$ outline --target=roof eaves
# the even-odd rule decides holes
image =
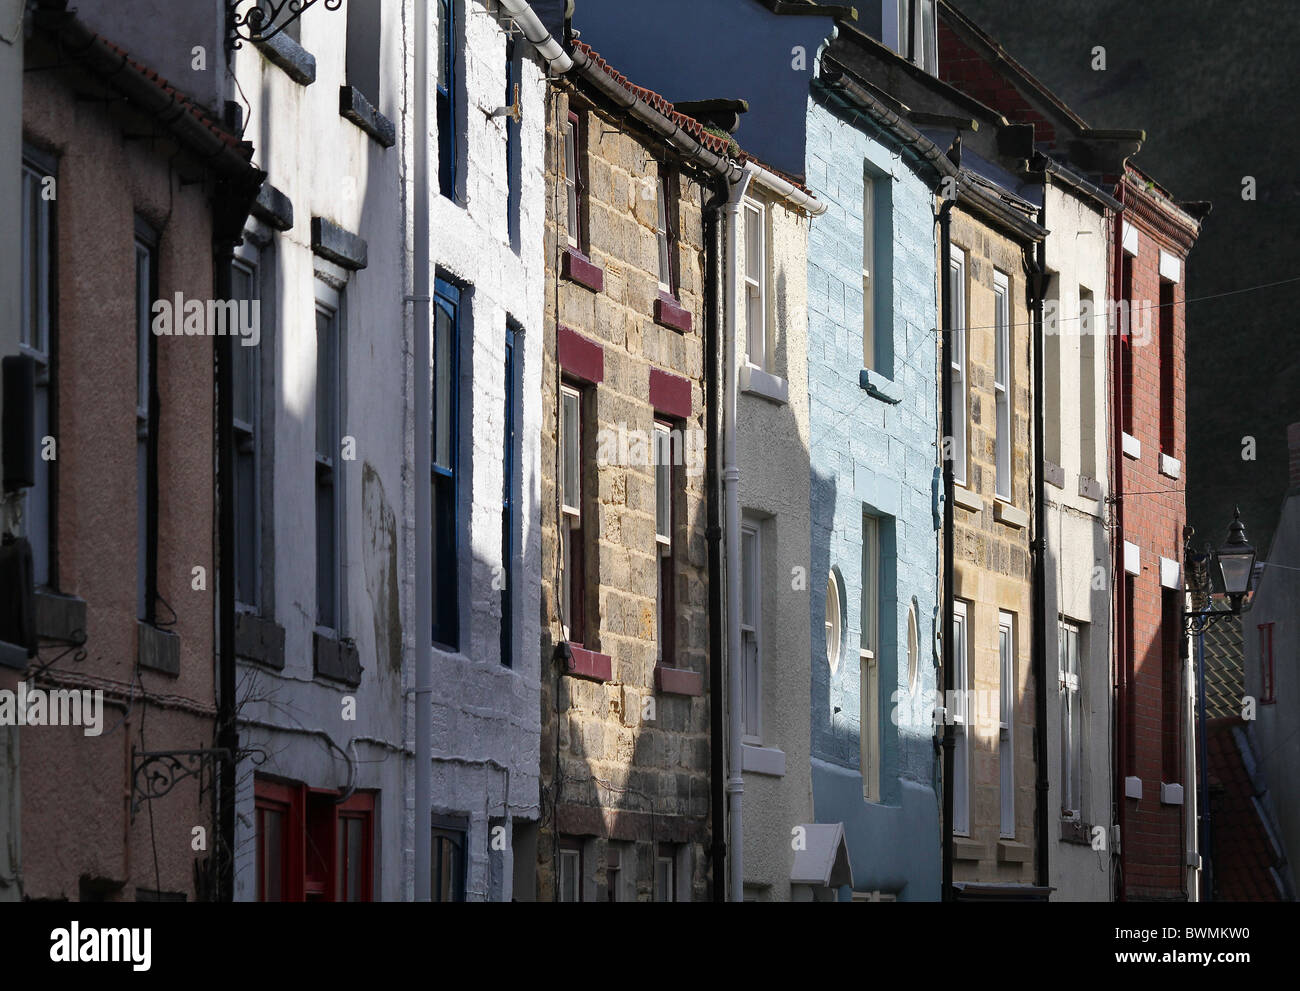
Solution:
[[[968,37],[984,47],[993,60],[1001,63],[1024,84],[1031,89],[1041,98],[1053,106],[1080,132],[1087,128],[1087,123],[1023,65],[1004,49],[1002,45],[962,12],[949,0],[940,0],[940,10],[952,15],[948,18],[950,23],[954,22],[967,33]]]

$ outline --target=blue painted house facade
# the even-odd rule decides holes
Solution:
[[[941,870],[939,763],[933,743],[932,713],[936,702],[935,622],[939,596],[940,541],[934,496],[939,435],[935,211],[936,170],[912,154],[884,117],[878,119],[817,79],[821,52],[851,9],[834,5],[779,5],[761,0],[667,0],[653,5],[587,0],[575,12],[574,27],[607,57],[671,100],[742,97],[749,103],[735,136],[745,148],[776,168],[802,179],[831,208],[809,225],[808,279],[811,544],[805,594],[811,617],[809,697],[814,820],[844,826],[854,883],[839,892],[840,899],[878,895],[907,900],[938,900]],[[670,41],[682,57],[666,64],[653,40]],[[868,344],[864,284],[872,299]],[[870,243],[864,246],[864,212]]]
[[[811,229],[809,241],[809,387],[811,456],[812,764],[815,820],[843,824],[853,867],[853,890],[861,898],[873,892],[903,900],[936,900],[941,882],[939,763],[933,743],[932,713],[936,702],[935,620],[941,582],[935,478],[938,461],[938,376],[934,170],[904,152],[902,142],[835,89],[815,80],[807,110],[807,179],[831,208]]]

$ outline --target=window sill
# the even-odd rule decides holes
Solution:
[[[1064,489],[1065,485],[1065,473],[1063,467],[1049,460],[1044,460],[1043,465],[1043,479],[1045,483],[1050,484],[1060,489]]]
[[[984,508],[984,503],[980,496],[961,485],[954,484],[954,504],[975,513],[981,513]]]
[[[967,837],[954,836],[952,840],[953,854],[953,860],[958,861],[977,862],[983,860],[987,854],[984,844],[974,841]]]
[[[591,262],[589,258],[573,247],[568,247],[563,257],[561,267],[562,277],[596,293],[603,293],[603,269]]]
[[[1012,839],[1000,839],[997,845],[997,859],[999,863],[1006,863],[1021,864],[1030,862],[1031,848],[1026,844],[1017,842]]]
[[[895,382],[876,371],[864,368],[859,371],[859,386],[871,396],[888,404],[896,405],[902,402],[902,390]]]
[[[701,696],[703,692],[703,683],[702,674],[689,670],[658,665],[655,669],[655,686],[657,691],[662,694],[689,696]]]
[[[1084,475],[1079,475],[1078,492],[1079,496],[1099,502],[1102,498],[1102,490],[1101,483],[1097,480]]]
[[[252,214],[278,231],[286,231],[292,228],[294,222],[293,205],[289,197],[268,182],[263,182],[256,199],[251,206]]]
[[[340,88],[340,115],[356,125],[384,148],[390,148],[396,143],[395,125],[374,107],[365,96],[355,87],[345,85]]]
[[[571,654],[565,674],[605,682],[612,680],[612,657],[592,651],[571,642],[569,644]]]
[[[1135,437],[1123,431],[1122,436],[1122,452],[1125,457],[1136,460],[1141,460],[1141,442]]]
[[[37,590],[34,595],[36,636],[70,643],[86,639],[87,603],[79,597],[61,595],[47,591]]]
[[[1028,513],[1015,507],[1010,504],[999,499],[994,502],[994,517],[996,521],[1014,529],[1022,529],[1028,526],[1029,520]]]
[[[175,677],[180,675],[180,637],[176,633],[158,628],[142,620],[137,620],[138,644],[138,663],[142,667]]]
[[[264,57],[282,70],[297,84],[307,86],[314,82],[316,77],[316,59],[284,31],[266,40],[254,42]]]
[[[27,669],[29,661],[28,651],[25,647],[9,643],[5,641],[0,641],[0,666],[22,672]]]
[[[1161,453],[1159,459],[1159,472],[1163,475],[1176,480],[1180,478],[1181,472],[1181,462],[1177,459]]]
[[[1130,575],[1137,576],[1141,575],[1141,552],[1138,544],[1128,541],[1123,541],[1123,549],[1124,571]]]
[[[778,376],[768,373],[746,361],[739,369],[740,388],[742,392],[752,394],[780,405],[788,403],[788,385],[786,380]]]
[[[679,300],[661,290],[654,304],[654,320],[658,324],[688,335],[692,331],[693,321],[691,312],[683,307]]]
[[[339,639],[332,633],[324,633],[317,631],[313,633],[313,656],[314,674],[318,677],[342,683],[354,688],[360,685],[362,671],[358,651],[354,641],[346,639]]]
[[[777,748],[746,744],[742,744],[742,771],[776,777],[784,777],[786,769],[786,758],[784,752]]]
[[[262,618],[251,612],[239,612],[236,617],[235,650],[238,659],[259,664],[275,670],[284,670],[284,629],[272,620]]]
[[[1060,838],[1062,842],[1091,847],[1091,837],[1092,827],[1078,818],[1060,820]]]

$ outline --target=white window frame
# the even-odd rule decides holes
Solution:
[[[763,203],[747,198],[743,202],[745,225],[744,243],[745,247],[744,284],[745,302],[747,363],[763,371],[773,373],[770,351],[768,301],[768,258],[769,254],[766,207]]]
[[[1061,818],[1071,821],[1082,821],[1083,720],[1080,706],[1080,649],[1083,640],[1081,624],[1063,620],[1058,623],[1058,690],[1061,700]],[[1074,735],[1074,718],[1078,720],[1078,737]]]
[[[936,0],[898,0],[898,54],[932,75],[938,76],[937,41],[937,21]]]
[[[671,247],[669,239],[667,193],[665,179],[665,167],[660,163],[658,176],[656,180],[657,200],[656,235],[658,254],[658,286],[661,291],[671,295],[673,292],[671,266]]]
[[[662,598],[665,593],[665,567],[671,562],[673,521],[672,517],[673,475],[673,430],[668,424],[655,420],[653,427],[654,470],[656,491],[656,521],[655,534],[657,599],[655,611],[657,661],[663,663],[665,637],[672,633],[662,629],[663,606]]]
[[[863,289],[863,367],[872,370],[876,369],[875,325],[876,321],[875,291],[876,269],[876,235],[875,198],[876,180],[864,167],[864,182],[862,208],[863,212],[863,260],[862,267]]]
[[[52,545],[52,476],[49,462],[42,457],[43,438],[53,434],[51,393],[53,385],[52,349],[53,307],[51,276],[53,201],[44,197],[44,181],[51,173],[29,158],[24,150],[22,173],[21,321],[19,331],[19,352],[31,357],[35,363],[34,430],[36,442],[35,484],[24,494],[22,530],[31,544],[34,586],[50,585],[54,552]]]
[[[580,249],[579,227],[581,220],[579,215],[578,178],[578,142],[577,127],[574,121],[566,120],[564,126],[564,156],[565,160],[564,181],[566,192],[566,217],[567,221],[566,236],[569,248]]]
[[[561,515],[561,582],[560,595],[563,612],[563,633],[566,640],[570,640],[570,625],[572,617],[571,582],[573,543],[571,532],[582,527],[582,394],[576,387],[561,385],[560,393],[561,413],[560,459]]]
[[[1016,697],[1016,643],[1014,615],[1001,610],[998,615],[999,645],[999,736],[998,749],[1000,784],[1000,837],[1015,838],[1015,759],[1014,732]]]
[[[762,636],[761,561],[761,528],[757,521],[742,522],[740,544],[741,600],[742,706],[741,710],[742,742],[761,745],[763,700],[762,685]]]
[[[953,464],[954,483],[965,487],[967,480],[967,435],[968,431],[967,370],[966,260],[964,251],[955,245],[951,247],[949,273],[950,311],[952,324],[951,359],[952,380],[951,385]]]
[[[970,632],[968,603],[963,600],[953,600],[953,690],[955,697],[948,700],[950,709],[949,716],[954,726],[953,783],[953,833],[959,836],[970,836],[970,745],[968,719],[968,708],[970,677]]]
[[[994,382],[996,432],[995,443],[996,465],[996,497],[1007,502],[1012,502],[1013,490],[1011,415],[1012,395],[1011,364],[1012,342],[1009,277],[1004,273],[994,270],[995,353]]]

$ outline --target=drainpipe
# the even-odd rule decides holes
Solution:
[[[218,691],[217,746],[226,752],[221,759],[217,817],[222,855],[219,860],[215,900],[225,902],[234,901],[234,868],[236,801],[236,755],[238,748],[235,655],[235,570],[232,564],[235,544],[234,472],[235,450],[233,423],[233,366],[235,337],[227,335],[216,337],[217,361],[216,365],[218,421],[217,428],[218,512]],[[232,295],[231,265],[233,257],[233,244],[219,244],[214,261],[214,296],[218,299],[230,299]]]
[[[718,341],[719,303],[718,268],[722,256],[721,219],[729,197],[730,185],[719,179],[714,196],[704,208],[706,259],[704,291],[706,378],[706,485],[708,569],[710,735],[711,866],[712,897],[715,902],[725,901],[727,893],[726,868],[725,740],[723,668],[722,564],[719,460],[721,404],[719,400],[720,377]]]
[[[541,22],[526,0],[500,0],[501,6],[506,9],[526,38],[547,64],[548,71],[557,74],[567,73],[573,66],[573,61],[563,48],[553,37]]]
[[[433,690],[432,633],[432,494],[428,481],[430,476],[432,415],[429,370],[431,366],[430,317],[431,304],[429,278],[430,250],[428,134],[428,0],[415,0],[414,107],[414,266],[412,287],[415,385],[414,391],[415,517],[415,721],[414,896],[416,901],[432,900],[432,696]]]
[[[1125,901],[1127,847],[1125,779],[1128,766],[1128,666],[1131,660],[1127,655],[1127,599],[1118,584],[1112,592],[1115,605],[1114,654],[1116,661],[1116,730],[1117,738],[1115,772],[1113,776],[1115,815],[1120,834],[1119,868],[1116,881],[1116,901]],[[1117,341],[1114,327],[1108,337],[1110,341],[1114,403],[1112,407],[1111,504],[1115,523],[1111,530],[1111,553],[1113,562],[1122,562],[1124,529],[1122,432],[1123,428],[1122,344]],[[1112,300],[1122,299],[1122,215],[1116,212],[1114,220],[1112,254]],[[1117,189],[1118,199],[1122,207],[1126,199],[1124,181],[1121,176]],[[1123,584],[1128,580],[1121,565],[1118,573]]]
[[[1046,262],[1046,238],[1038,242],[1030,286],[1030,303],[1033,325],[1033,414],[1035,478],[1036,482],[1034,524],[1032,543],[1033,562],[1032,667],[1034,677],[1036,754],[1035,815],[1038,842],[1036,852],[1036,884],[1043,888],[1049,885],[1049,786],[1047,770],[1048,737],[1047,730],[1047,598],[1046,594],[1047,516],[1046,486],[1044,482],[1045,450],[1045,428],[1042,398],[1044,394],[1044,349],[1043,304],[1050,282]],[[1047,198],[1050,185],[1048,174],[1043,172],[1041,185],[1043,201],[1038,214],[1038,225],[1047,229]]]
[[[1200,901],[1215,901],[1212,831],[1212,817],[1210,813],[1208,785],[1208,768],[1205,675],[1205,633],[1203,628],[1197,636],[1198,649],[1197,676],[1199,738],[1197,742],[1199,766],[1197,775],[1200,793],[1197,812],[1201,825],[1199,845],[1202,851],[1202,866],[1198,896]],[[1182,872],[1185,879],[1187,873],[1185,865]]]
[[[952,633],[954,621],[954,465],[951,457],[943,457],[943,440],[953,436],[952,381],[952,303],[950,281],[951,248],[950,215],[956,200],[946,198],[940,207],[938,217],[941,241],[941,272],[939,277],[941,306],[941,386],[942,432],[940,449],[944,487],[942,629],[943,705],[944,709],[943,752],[942,885],[941,900],[953,901],[953,831],[954,802],[953,781],[955,730],[948,707],[953,691],[953,650]]]
[[[730,771],[726,786],[729,798],[731,859],[729,901],[743,901],[743,837],[742,798],[743,794],[741,712],[742,704],[740,630],[740,570],[737,564],[740,544],[739,472],[736,450],[736,429],[738,378],[736,337],[739,249],[739,220],[742,201],[753,174],[745,170],[731,189],[727,204],[725,309],[726,357],[725,381],[727,390],[724,415],[725,550],[726,555],[729,742]]]

